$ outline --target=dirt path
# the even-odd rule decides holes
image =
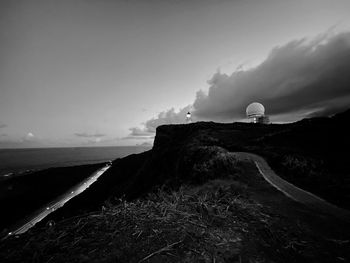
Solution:
[[[263,158],[257,155],[249,153],[241,152],[233,153],[235,156],[241,159],[250,160],[254,162],[259,172],[268,183],[277,189],[290,198],[311,208],[319,212],[326,214],[331,215],[337,218],[345,221],[350,222],[350,212],[344,209],[338,207],[330,203],[311,193],[301,189],[297,187],[276,175],[274,172]]]

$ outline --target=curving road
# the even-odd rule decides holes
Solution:
[[[111,167],[111,164],[108,164],[103,167],[95,172],[89,177],[77,185],[76,185],[70,189],[64,194],[40,209],[34,213],[34,215],[23,225],[9,232],[7,236],[13,235],[17,235],[21,234],[25,232],[43,219],[49,214],[61,207],[68,201],[81,193],[97,180],[103,173]]]
[[[240,158],[246,159],[250,160],[254,162],[259,172],[268,183],[283,193],[290,198],[309,207],[322,213],[329,214],[342,220],[350,222],[350,212],[347,210],[338,207],[311,193],[297,187],[276,175],[274,172],[263,158],[257,155],[249,153],[241,152],[239,153],[233,153]]]

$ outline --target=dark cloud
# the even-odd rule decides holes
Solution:
[[[106,136],[105,134],[96,133],[96,134],[80,133],[75,133],[75,136],[79,137],[88,138],[100,138]]]
[[[8,126],[5,124],[0,124],[0,128],[4,128]]]
[[[192,117],[198,120],[233,121],[245,118],[245,110],[248,104],[256,101],[265,105],[266,113],[275,121],[290,121],[313,116],[328,116],[347,109],[350,104],[350,32],[334,34],[326,33],[311,40],[303,39],[292,41],[283,46],[275,47],[261,64],[248,70],[244,70],[240,67],[230,75],[218,72],[207,82],[210,86],[207,94],[201,90],[197,92],[193,106],[188,106],[177,112],[173,109],[160,113],[157,117],[147,121],[142,129],[147,132],[155,132],[156,127],[163,124],[184,123],[186,113],[192,108]]]
[[[274,48],[270,53],[266,60],[256,67],[245,71],[239,70],[230,75],[216,73],[209,82],[210,87],[207,95],[201,91],[197,92],[197,97],[194,103],[195,113],[198,117],[222,120],[243,118],[245,114],[245,109],[248,104],[255,101],[263,103],[268,114],[275,115],[298,112],[305,116],[312,115],[332,114],[347,109],[350,101],[350,76],[349,72],[350,64],[350,33],[342,33],[335,35],[324,35],[310,41],[304,39],[291,42],[283,46]]]

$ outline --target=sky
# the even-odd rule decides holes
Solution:
[[[245,109],[250,102],[257,101],[264,104],[267,113],[273,122],[286,122],[298,120],[305,117],[330,115],[346,109],[350,103],[350,74],[350,0],[295,0],[291,1],[271,0],[94,0],[21,0],[2,0],[0,4],[0,148],[94,146],[134,145],[152,143],[156,127],[163,124],[184,122],[187,111],[191,111],[194,120],[207,120],[221,122],[243,121]]]

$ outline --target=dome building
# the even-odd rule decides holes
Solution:
[[[246,109],[246,114],[248,119],[253,123],[257,123],[268,124],[269,122],[269,118],[266,114],[265,116],[265,110],[264,106],[260,103],[256,102],[252,102],[254,103],[249,104],[247,108]]]

